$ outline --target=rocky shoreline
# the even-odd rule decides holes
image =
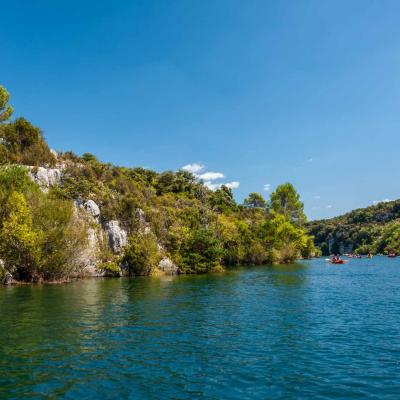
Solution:
[[[95,277],[118,277],[127,276],[127,268],[123,263],[119,263],[112,271],[103,265],[99,256],[103,246],[107,246],[114,256],[118,257],[122,254],[124,249],[128,244],[128,234],[126,230],[121,227],[120,221],[116,220],[107,220],[102,217],[100,208],[93,200],[77,199],[73,201],[75,219],[85,219],[90,227],[87,230],[87,246],[80,255],[79,268],[71,277],[61,279],[61,282],[84,278]],[[29,176],[39,187],[45,194],[53,186],[60,185],[63,172],[66,166],[62,164],[56,168],[34,167],[28,166]],[[169,257],[165,255],[165,251],[162,245],[158,243],[158,249],[161,255],[157,273],[168,275],[176,275],[180,273],[180,270]],[[150,226],[142,209],[138,208],[135,213],[137,223],[139,227],[138,234],[147,235],[152,234]],[[2,284],[7,285],[19,283],[14,277],[11,271],[3,271]],[[0,259],[0,270],[4,269],[2,261]]]

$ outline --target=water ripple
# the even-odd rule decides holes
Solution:
[[[353,260],[347,268],[327,266],[323,261],[313,261],[291,266],[245,268],[218,275],[104,280],[89,280],[61,286],[29,286],[0,289],[0,398],[75,398],[185,399],[398,399],[400,391],[400,296],[400,267],[395,260],[375,258],[371,260]]]

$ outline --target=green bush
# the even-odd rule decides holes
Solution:
[[[33,228],[32,216],[27,204],[26,200],[23,194],[13,191],[10,195],[6,204],[6,216],[3,221],[0,233],[0,254],[5,266],[5,269],[11,272],[18,280],[27,281],[32,281],[39,280],[40,275],[39,269],[41,254],[40,244],[42,240],[42,232]]]
[[[156,269],[161,258],[160,255],[156,239],[152,234],[139,234],[130,237],[128,246],[125,251],[121,261],[127,265],[129,274],[132,276],[149,275]]]
[[[105,276],[113,277],[117,277],[121,275],[121,270],[118,263],[114,261],[110,262],[108,262],[104,263],[99,266],[99,269],[105,271]]]
[[[12,122],[2,125],[0,132],[0,136],[4,141],[5,144],[0,153],[0,164],[13,163],[36,166],[45,165],[54,165],[56,160],[43,138],[42,133],[39,128],[35,127],[29,122],[23,118],[19,118]]]
[[[192,231],[189,237],[185,242],[181,251],[181,257],[182,269],[184,273],[201,273],[210,272],[219,268],[222,260],[223,250],[218,240],[211,231],[203,228]]]

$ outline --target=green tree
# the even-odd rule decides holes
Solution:
[[[6,270],[12,273],[17,279],[25,281],[33,281],[39,279],[40,244],[41,236],[41,232],[35,231],[33,227],[32,216],[29,209],[23,194],[14,191],[11,193],[6,206],[8,214],[2,225],[0,232],[0,257],[4,262]]]
[[[9,165],[5,166],[0,166],[0,191],[7,192],[9,193],[13,191],[24,193],[28,190],[34,190],[35,185],[28,175],[28,171],[26,167],[19,166],[13,165]]]
[[[127,264],[129,274],[134,276],[141,275],[150,275],[155,268],[157,267],[160,260],[160,256],[156,238],[151,234],[140,234],[138,235],[134,235],[130,237],[129,244],[125,251],[122,262]]]
[[[211,230],[201,228],[192,231],[190,236],[184,245],[181,253],[182,255],[182,261],[183,271],[187,273],[203,273],[218,270],[223,254],[223,250],[220,243]]]
[[[267,207],[267,203],[266,201],[261,194],[254,192],[253,192],[248,195],[248,197],[244,200],[243,204],[245,207],[254,208],[265,208]]]
[[[41,130],[30,123],[30,122],[23,118],[17,118],[14,122],[1,125],[1,137],[6,141],[7,145],[2,149],[0,163],[15,163],[38,166],[45,164],[55,164],[55,159],[43,137]]]
[[[274,212],[284,215],[288,220],[295,224],[300,226],[306,222],[306,217],[304,213],[304,206],[300,199],[299,195],[291,183],[286,183],[277,187],[275,191],[271,195],[271,207]]]
[[[8,92],[4,87],[0,85],[0,123],[4,122],[10,118],[13,112],[13,109],[8,103],[10,96]]]
[[[85,214],[78,217],[74,209],[71,201],[54,198],[52,196],[38,192],[33,196],[31,195],[29,200],[34,230],[42,233],[39,245],[41,250],[40,253],[40,276],[48,280],[67,278],[73,273],[78,271],[84,252],[88,244],[88,229],[90,225],[85,219]]]
[[[221,212],[226,212],[233,209],[236,205],[235,201],[233,197],[232,189],[222,184],[221,188],[211,192],[208,200],[210,205],[214,211]]]

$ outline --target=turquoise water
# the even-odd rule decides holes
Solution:
[[[347,266],[330,266],[321,260],[307,261],[292,266],[243,268],[225,274],[163,278],[88,280],[65,285],[0,288],[0,398],[64,398],[107,399],[120,398],[143,399],[377,399],[399,399],[400,392],[400,259],[375,258],[371,260],[351,260]]]

